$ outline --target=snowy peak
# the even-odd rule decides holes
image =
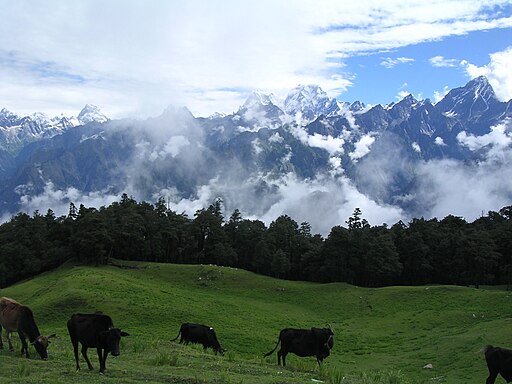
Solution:
[[[0,109],[0,127],[5,127],[14,125],[14,122],[18,121],[19,117],[5,108]]]
[[[86,104],[77,117],[80,124],[84,125],[91,122],[103,123],[109,120],[105,115],[101,113],[100,109],[96,106],[91,104]]]
[[[275,105],[275,96],[272,94],[267,94],[257,91],[253,91],[235,115],[241,117],[250,125],[254,127],[268,126],[268,127],[282,124],[281,118],[284,114],[282,110]]]
[[[107,117],[101,113],[99,109],[95,106],[88,104],[83,108],[78,117],[69,117],[62,114],[60,116],[50,117],[44,113],[38,112],[25,116],[20,116],[15,114],[3,107],[0,111],[0,148],[15,153],[25,144],[31,142],[52,137],[63,133],[70,128],[80,125],[86,124],[92,121],[101,122],[109,121]]]
[[[501,104],[496,97],[493,89],[486,77],[480,76],[470,81],[463,87],[452,89],[440,102],[436,104],[436,108],[447,116],[463,118],[473,121],[477,120],[490,109],[493,104]]]
[[[252,91],[251,93],[242,106],[241,109],[250,109],[263,107],[271,105],[274,105],[275,97],[273,94],[266,94],[259,91]]]
[[[313,120],[321,115],[329,116],[340,111],[337,101],[333,98],[331,98],[317,85],[299,85],[299,86],[290,91],[284,102],[284,109],[287,114],[293,116],[299,115],[308,120]]]

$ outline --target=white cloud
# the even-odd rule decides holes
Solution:
[[[176,157],[180,153],[182,149],[190,145],[190,142],[187,137],[180,135],[176,136],[172,136],[165,144],[162,149],[158,151],[154,151],[150,156],[150,160],[153,161],[158,157],[163,158],[167,157],[169,155],[172,157]]]
[[[64,190],[58,190],[50,180],[45,185],[42,193],[35,195],[22,194],[20,197],[21,206],[19,211],[31,214],[37,210],[44,215],[49,208],[58,216],[67,215],[69,211],[69,206],[71,202],[78,208],[82,204],[86,207],[94,207],[98,208],[102,206],[107,206],[114,202],[119,200],[118,194],[111,194],[107,191],[96,191],[88,193],[82,192],[75,188],[71,187]],[[21,187],[19,191],[24,190]]]
[[[386,68],[390,69],[400,64],[409,64],[415,61],[413,58],[400,57],[395,59],[393,59],[389,57],[385,58],[384,58],[380,65],[385,67]]]
[[[441,137],[437,136],[439,137],[436,137],[434,141],[436,145],[441,146],[446,146],[445,142],[444,141]]]
[[[437,91],[434,92],[434,103],[437,103],[443,99],[450,90],[448,87],[449,86],[444,86],[443,90],[441,92]]]
[[[349,154],[350,158],[355,161],[363,157],[369,153],[371,145],[375,142],[375,137],[370,134],[367,134],[363,136],[355,143],[355,147],[354,151]]]
[[[271,90],[278,94],[299,84],[319,84],[331,97],[339,94],[352,84],[352,77],[344,73],[343,59],[354,55],[378,52],[474,31],[512,26],[512,18],[493,11],[498,7],[509,5],[509,0],[434,0],[430,2],[394,0],[383,2],[376,0],[363,0],[349,5],[335,0],[324,0],[320,4],[307,0],[263,0],[255,2],[190,0],[185,2],[149,0],[144,2],[113,0],[39,1],[2,1],[2,19],[0,33],[0,104],[19,113],[42,111],[52,115],[63,112],[75,116],[86,102],[94,102],[109,116],[155,116],[169,104],[187,105],[196,116],[207,116],[214,112],[232,112],[242,103],[249,90],[259,88]]]
[[[464,60],[461,64],[465,69],[467,73],[471,78],[475,78],[479,76],[486,76],[495,91],[497,98],[503,101],[509,101],[512,97],[512,45],[503,51],[490,54],[490,60],[489,64],[479,67]]]
[[[421,153],[421,148],[418,143],[414,142],[411,145],[414,151],[418,152],[416,153]]]
[[[308,137],[308,146],[315,147],[323,149],[330,153],[331,155],[343,153],[344,150],[343,147],[345,140],[341,138],[336,138],[329,135],[325,136],[317,133]]]
[[[501,159],[505,156],[504,152],[509,150],[512,143],[512,120],[508,119],[501,124],[491,127],[491,131],[487,134],[477,136],[470,134],[468,135],[465,131],[461,131],[457,136],[458,142],[473,151],[479,150],[483,148],[488,148],[487,159]]]
[[[505,206],[510,205],[510,199],[512,192],[510,181],[512,177],[512,168],[504,165],[512,161],[510,151],[504,152],[505,156],[498,165],[493,161],[486,161],[473,165],[469,165],[453,160],[445,160],[420,163],[416,170],[418,183],[413,199],[423,206],[423,217],[433,217],[442,218],[450,214],[463,217],[468,221],[472,221],[479,217],[482,212],[496,211]]]
[[[442,56],[436,56],[429,59],[430,64],[435,67],[456,67],[458,66],[460,62],[458,60],[454,59],[447,59]]]

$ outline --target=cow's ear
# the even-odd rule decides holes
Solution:
[[[52,338],[56,338],[57,337],[55,333],[53,334],[49,336],[48,335],[48,339]]]
[[[120,335],[123,337],[129,336],[129,333],[122,331],[121,330]]]

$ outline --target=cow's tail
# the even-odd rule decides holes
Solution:
[[[281,342],[281,334],[280,334],[276,345],[273,350],[272,350],[264,355],[263,357],[267,357],[274,353],[274,352],[277,348],[278,347],[280,342]]]
[[[172,341],[176,341],[180,336],[181,332],[181,327],[178,334],[175,339],[170,340],[172,343]]]
[[[485,346],[479,351],[484,354],[488,352],[490,350],[494,348],[492,345],[489,345]]]

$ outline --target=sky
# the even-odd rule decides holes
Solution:
[[[185,106],[196,116],[207,116],[215,112],[233,113],[254,89],[285,97],[288,91],[300,84],[318,84],[331,96],[341,101],[362,101],[368,104],[395,102],[410,92],[418,99],[439,100],[449,89],[461,86],[476,76],[487,75],[501,101],[512,99],[512,0],[410,0],[360,0],[356,2],[335,0],[218,0],[147,0],[143,1],[123,0],[0,0],[2,19],[0,26],[0,106],[18,114],[41,112],[51,115],[77,115],[86,103],[97,105],[110,118],[158,116],[168,105]]]

